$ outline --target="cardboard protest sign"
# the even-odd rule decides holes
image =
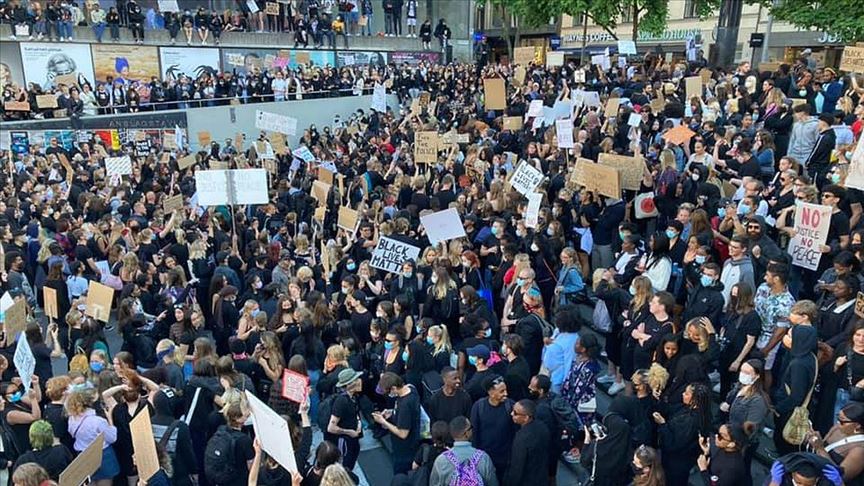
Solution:
[[[279,15],[279,4],[276,2],[266,2],[265,7],[265,11],[266,15],[270,15],[277,16]]]
[[[484,106],[486,110],[503,110],[507,108],[506,91],[504,79],[500,78],[490,78],[488,79],[484,79]]]
[[[419,103],[420,107],[425,109],[429,104],[431,100],[431,93],[427,91],[424,91],[420,93],[419,99]]]
[[[42,286],[43,293],[44,309],[45,314],[50,318],[57,319],[59,318],[58,313],[57,294],[56,289],[48,286]]]
[[[34,98],[36,98],[37,107],[41,109],[54,109],[58,107],[57,98],[55,95],[51,94],[45,95],[38,95]]]
[[[82,453],[78,455],[66,469],[60,474],[58,482],[59,486],[80,486],[101,467],[104,439],[102,432],[96,438]]]
[[[201,131],[197,133],[197,137],[199,145],[199,147],[203,150],[209,149],[212,141],[212,137],[209,131]]]
[[[701,76],[694,76],[690,77],[684,78],[685,84],[685,91],[687,100],[687,104],[692,98],[696,97],[701,98],[702,94],[702,80]]]
[[[527,47],[518,47],[514,48],[514,60],[515,64],[526,66],[535,61],[535,52],[536,48],[532,46]]]
[[[610,197],[617,198],[621,197],[620,173],[617,169],[595,163],[588,159],[581,158],[577,160],[577,168],[574,174],[574,178],[578,184],[584,186],[587,190]]]
[[[621,187],[626,190],[633,190],[638,191],[643,178],[645,167],[645,161],[641,156],[637,157],[632,157],[601,153],[599,156],[599,164],[613,167],[619,170],[621,174]]]
[[[696,135],[691,129],[684,124],[679,124],[679,125],[671,129],[661,136],[662,138],[668,142],[677,145],[682,145],[687,144],[692,137]]]
[[[319,205],[325,205],[327,202],[327,198],[330,191],[332,185],[319,180],[315,180],[317,181],[313,181],[312,194],[313,198],[315,198]],[[325,172],[330,172],[325,170],[321,169]]]
[[[78,79],[76,74],[72,73],[73,74],[67,74],[54,77],[54,82],[56,86],[65,85],[70,88],[74,86],[78,86]]]
[[[337,223],[337,226],[351,233],[355,232],[359,223],[359,212],[348,207],[343,206],[339,208]]]
[[[16,349],[14,354],[13,361],[15,367],[18,372],[23,388],[24,395],[29,392],[31,385],[36,363],[26,335],[22,334],[18,337]]]
[[[840,70],[855,73],[864,73],[864,47],[860,47],[846,46],[843,51],[840,66]]]
[[[332,185],[334,177],[334,173],[322,166],[319,166],[318,171],[318,180],[324,183]]]
[[[510,185],[518,192],[526,196],[534,192],[543,180],[544,176],[542,172],[526,161],[522,161],[511,175],[509,179]]]
[[[281,393],[283,398],[287,399],[299,404],[303,403],[308,395],[309,378],[306,376],[286,368],[283,372],[282,381],[282,388]]]
[[[702,79],[702,84],[705,85],[709,83],[711,81],[713,74],[712,70],[708,68],[702,68],[699,72],[699,74]]]
[[[135,463],[137,467],[139,478],[145,482],[158,472],[160,468],[152,427],[149,409],[145,407],[130,421],[130,429],[135,457]]]
[[[436,163],[438,159],[438,133],[435,131],[419,131],[414,133],[414,159],[415,163]]]
[[[421,224],[425,230],[426,234],[433,245],[445,241],[466,236],[461,218],[458,212],[454,207],[449,209],[437,212],[420,217]]]
[[[617,117],[621,99],[617,97],[607,99],[606,105],[604,113],[607,118],[612,117]]]
[[[830,225],[832,207],[801,202],[796,204],[795,215],[795,235],[789,241],[788,252],[792,257],[792,264],[801,267],[813,270],[817,270],[822,254],[821,247],[826,244]]]
[[[408,259],[416,261],[421,249],[411,245],[397,240],[385,237],[380,237],[378,243],[374,249],[370,261],[370,266],[378,269],[397,274],[401,274],[402,270],[402,264]]]
[[[106,323],[109,321],[113,298],[114,289],[110,287],[94,281],[90,281],[87,293],[85,315],[89,316]]]
[[[572,119],[564,119],[562,120],[556,120],[556,132],[558,147],[567,149],[575,147],[573,134],[574,128]]]
[[[519,87],[524,86],[527,73],[525,67],[521,66],[517,66],[514,72],[512,81],[514,86]]]
[[[130,156],[126,155],[121,157],[109,157],[104,160],[106,169],[106,173],[109,177],[115,175],[132,175],[132,162]]]
[[[523,125],[522,121],[522,117],[517,116],[513,117],[503,117],[503,129],[516,131],[521,129]]]
[[[27,323],[26,314],[26,303],[24,299],[14,300],[14,303],[5,310],[4,325],[7,341],[10,342],[17,337],[19,333],[24,331]]]
[[[288,424],[285,419],[260,400],[252,393],[247,391],[246,395],[253,420],[253,425],[256,437],[259,441],[263,450],[286,470],[290,472],[298,472],[295,456],[293,442]]]
[[[845,187],[864,190],[864,137],[860,137],[852,156],[849,165],[847,176],[845,180]]]
[[[539,212],[543,197],[543,195],[539,193],[532,193],[527,196],[529,202],[526,209],[525,225],[529,228],[536,228],[539,220]]]
[[[11,111],[25,111],[30,112],[30,104],[25,101],[9,101],[4,103],[4,110],[8,112]]]
[[[196,164],[197,160],[194,154],[190,154],[177,160],[179,170],[184,170]]]
[[[178,194],[178,195],[166,197],[163,201],[163,211],[167,214],[169,214],[177,209],[181,209],[184,205],[184,198],[182,194]]]
[[[564,52],[558,51],[554,51],[550,52],[547,52],[546,59],[546,67],[556,67],[563,66],[564,62]]]

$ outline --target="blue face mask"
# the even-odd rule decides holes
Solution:
[[[547,228],[546,233],[549,237],[554,236],[554,232],[552,228]]]
[[[522,287],[524,285],[525,281],[525,280],[521,278],[517,278],[516,280],[516,284],[518,287]]]
[[[104,368],[104,364],[101,362],[91,362],[90,365],[90,369],[95,373],[100,373]]]
[[[490,231],[491,231],[491,234],[497,236],[498,234],[498,228],[493,226]]]
[[[407,363],[409,357],[409,353],[407,351],[403,351],[401,355],[402,361],[406,363]]]
[[[619,238],[622,242],[624,240],[625,236],[626,236],[624,232],[620,232],[619,230]]]
[[[356,264],[354,263],[348,263],[346,266],[347,270],[350,271],[354,271],[356,268]]]
[[[403,277],[406,278],[411,278],[413,274],[413,272],[411,271],[405,271],[407,272],[403,272]]]
[[[747,215],[749,213],[751,209],[749,205],[741,205],[738,210],[739,214],[743,215]]]
[[[255,318],[260,312],[260,309],[256,309],[251,312],[251,317]]]
[[[12,403],[17,403],[21,401],[23,397],[23,392],[22,390],[18,390],[18,391],[9,397],[9,402]]]
[[[700,265],[705,263],[707,257],[706,256],[698,255],[695,258],[695,262]]]
[[[718,217],[722,219],[725,218],[726,214],[726,209],[723,207],[719,208],[718,207],[717,213]]]
[[[665,233],[666,235],[670,240],[675,238],[677,235],[677,233],[673,230],[671,230],[667,229]]]
[[[631,285],[629,288],[629,293],[633,296],[637,295],[636,294],[636,289],[635,287]]]
[[[473,365],[471,366],[476,366],[477,364],[477,358],[474,356],[469,356],[468,359],[469,364]]]
[[[704,275],[703,274],[700,278],[700,283],[701,283],[703,287],[708,287],[712,285],[714,281],[715,280],[711,277]]]
[[[432,337],[431,336],[427,336],[426,339],[426,343],[429,345],[434,345],[434,341]]]
[[[422,326],[420,324],[416,324],[418,325],[415,325],[415,331],[417,334],[421,334],[423,330]]]
[[[486,338],[490,338],[492,334],[492,332],[491,328],[488,328],[484,330],[484,337]]]
[[[385,342],[384,345],[385,350],[389,350],[387,351],[394,349],[395,345],[395,343],[389,342]]]

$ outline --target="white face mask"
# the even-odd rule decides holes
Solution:
[[[739,382],[743,385],[751,385],[756,381],[756,377],[753,376],[748,374],[743,373],[739,373],[739,377],[738,378]]]

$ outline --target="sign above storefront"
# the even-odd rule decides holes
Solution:
[[[658,35],[642,32],[639,33],[637,43],[679,42],[683,42],[690,38],[700,38],[702,31],[699,29],[672,29],[664,31]],[[598,44],[602,43],[607,44],[615,43],[616,39],[608,32],[595,32],[584,35],[580,32],[562,33],[561,39],[562,45],[572,47],[577,46],[581,46],[583,39],[587,39],[587,44]],[[620,37],[619,40],[627,40]]]

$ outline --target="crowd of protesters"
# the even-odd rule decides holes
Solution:
[[[384,112],[362,110],[330,127],[304,129],[301,140],[316,160],[307,164],[286,147],[277,150],[269,204],[198,208],[194,173],[221,161],[238,168],[254,160],[249,147],[212,146],[195,154],[197,163],[180,171],[184,148],[135,158],[132,147],[95,149],[96,139],[64,147],[55,139],[4,162],[1,230],[4,291],[28,306],[25,338],[36,360],[32,389],[25,393],[13,362],[15,336],[6,335],[2,348],[4,464],[17,486],[46,485],[101,432],[105,440],[101,468],[90,478],[97,483],[352,485],[362,436],[386,440],[396,484],[555,485],[559,460],[578,464],[594,485],[749,485],[757,456],[770,457],[770,485],[861,484],[864,454],[864,323],[855,311],[864,255],[861,133],[864,116],[863,78],[809,65],[807,55],[773,73],[753,71],[748,63],[707,73],[701,91],[687,99],[684,78],[701,75],[704,63],[675,62],[648,55],[624,68],[515,66],[422,66],[409,79],[395,66],[373,68],[369,78],[392,86],[402,102]],[[267,455],[252,431],[247,393],[256,396],[289,422],[299,473],[289,473]],[[610,154],[643,157],[645,165],[639,187],[604,196],[580,186],[579,171]],[[796,215],[805,202],[826,205],[830,227],[815,270],[791,264]],[[151,478],[138,478],[128,422],[144,409],[150,410],[161,470]],[[383,236],[422,250],[391,274],[371,266],[373,252]],[[428,131],[468,133],[468,143],[443,143],[434,164],[413,161],[415,133]],[[467,236],[433,244],[419,218],[454,207]],[[528,215],[528,199],[508,181],[522,163],[542,172],[540,209]],[[110,321],[91,318],[85,293],[94,279],[116,288]],[[133,173],[119,181],[106,176],[101,154],[134,156]],[[505,78],[507,109],[485,108],[484,78]],[[575,148],[558,148],[555,117],[573,119]],[[308,378],[308,391],[300,402],[287,399],[283,381],[297,375]],[[46,322],[42,287],[56,290],[58,319]],[[334,167],[341,182],[312,198],[313,184],[324,177]],[[359,211],[356,228],[340,226],[340,206]],[[165,212],[162,202],[182,194],[185,207]],[[525,117],[522,129],[504,129],[502,117]],[[690,128],[692,136],[663,138],[680,125]],[[540,100],[544,114],[527,116],[532,102]],[[597,407],[602,392],[613,397],[609,407]],[[313,431],[324,435],[312,453]],[[69,371],[54,375],[58,359]]]
[[[342,37],[344,47],[348,48],[348,36],[377,36],[419,38],[424,49],[429,49],[434,35],[442,49],[449,44],[453,33],[442,19],[434,27],[428,17],[418,25],[419,7],[418,0],[382,0],[379,7],[373,7],[373,0],[292,0],[278,3],[278,12],[266,13],[266,0],[237,1],[236,10],[210,11],[204,7],[161,13],[158,8],[145,9],[135,0],[119,0],[106,11],[96,2],[85,2],[80,7],[77,1],[61,0],[5,0],[0,7],[0,19],[11,27],[11,40],[26,40],[72,42],[74,26],[91,26],[97,42],[101,43],[107,28],[112,42],[120,41],[120,28],[128,28],[132,33],[134,41],[139,44],[143,43],[146,30],[164,29],[168,31],[171,45],[175,44],[180,33],[188,45],[194,44],[207,45],[209,39],[216,45],[220,45],[222,32],[285,32],[294,34],[295,46],[321,48],[325,42],[334,49],[337,37]],[[373,34],[372,22],[377,12],[384,12],[384,30]],[[256,8],[254,12],[250,8],[253,4]]]

